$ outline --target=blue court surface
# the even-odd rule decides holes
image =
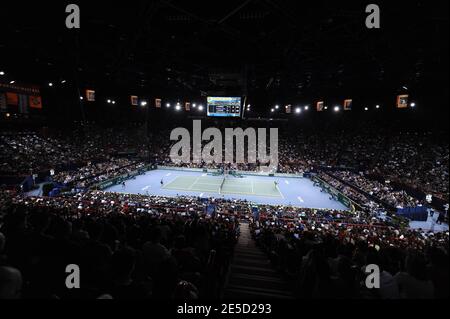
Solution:
[[[277,177],[258,176],[248,175],[241,178],[230,176],[214,176],[201,172],[197,172],[160,169],[148,172],[133,179],[126,181],[125,187],[119,184],[104,190],[108,192],[176,197],[181,195],[201,197],[210,197],[245,200],[258,204],[285,205],[309,208],[344,210],[348,209],[343,204],[330,198],[329,194],[321,191],[320,187],[315,187],[313,182],[307,178]],[[160,185],[162,179],[164,184]]]

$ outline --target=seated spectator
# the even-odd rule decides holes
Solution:
[[[0,266],[0,300],[5,299],[18,299],[21,297],[22,281],[22,276],[19,270],[11,267]]]
[[[162,235],[160,227],[155,227],[151,233],[150,237],[150,241],[146,242],[143,247],[143,251],[144,261],[149,270],[149,274],[153,275],[157,273],[163,261],[170,258],[170,254],[166,247],[165,247],[160,243]]]
[[[421,253],[410,251],[407,256],[406,259],[405,271],[397,273],[394,278],[398,285],[399,286],[400,294],[403,298],[410,299],[432,299],[434,296],[434,284],[427,277],[427,271],[425,258]]]
[[[0,232],[0,265],[2,265],[6,263],[6,256],[4,255],[4,251],[6,243],[6,238],[3,233]]]
[[[197,300],[199,299],[199,295],[198,290],[194,285],[190,283],[185,281],[181,281],[181,282],[177,284],[174,294],[173,298],[176,300],[183,301],[188,301]]]
[[[113,254],[111,261],[112,267],[112,278],[113,286],[111,289],[111,296],[115,299],[140,299],[149,298],[151,295],[150,287],[146,287],[143,283],[139,284],[133,280],[133,274],[135,270],[137,260],[136,253],[132,248],[123,248]]]

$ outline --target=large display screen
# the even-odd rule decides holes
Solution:
[[[241,97],[208,97],[207,102],[207,110],[208,116],[213,117],[240,117],[241,113]]]

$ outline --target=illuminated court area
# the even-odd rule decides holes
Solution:
[[[179,176],[174,180],[162,188],[169,190],[182,191],[193,191],[211,193],[259,196],[265,196],[279,198],[283,197],[274,181],[263,181],[250,178],[240,178],[229,176],[220,178],[208,176],[202,176],[198,177],[192,176]]]
[[[160,169],[147,172],[125,182],[125,186],[116,185],[104,190],[109,192],[164,196],[174,197],[180,196],[211,197],[244,200],[258,204],[285,205],[308,208],[344,210],[348,209],[341,203],[331,198],[329,194],[322,191],[320,187],[315,186],[311,180],[307,178],[278,176],[273,177],[254,175],[245,175],[241,177],[227,176],[214,176],[200,172]]]

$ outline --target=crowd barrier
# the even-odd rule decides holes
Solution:
[[[384,201],[373,195],[372,195],[353,184],[332,174],[328,171],[327,174],[334,179],[335,179],[345,185],[350,187],[358,192],[362,194],[366,197],[381,205],[386,208],[389,212],[393,213],[396,210],[394,206]]]
[[[428,217],[428,214],[427,207],[423,206],[417,206],[419,207],[415,207],[399,208],[397,210],[397,215],[406,218],[410,219],[412,221],[427,221]]]
[[[361,210],[361,206],[339,191],[323,180],[316,176],[312,176],[312,180],[318,183],[320,187],[329,193],[333,196],[346,207],[350,208],[351,211]]]
[[[143,167],[138,170],[110,179],[106,180],[92,186],[91,189],[103,190],[112,186],[119,184],[124,181],[137,176],[143,174],[148,171],[151,170],[155,169],[154,165],[148,165],[144,167]]]

